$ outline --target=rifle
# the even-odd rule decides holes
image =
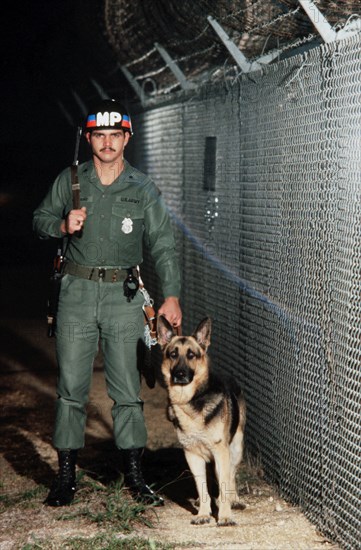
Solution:
[[[67,236],[65,248],[63,240],[62,246],[58,247],[56,255],[53,262],[53,270],[49,280],[49,296],[47,306],[47,315],[48,337],[54,337],[56,330],[56,323],[58,304],[62,277],[66,260],[66,252],[68,248],[70,240],[70,236]],[[82,129],[80,125],[77,130],[74,159],[71,168],[71,181],[72,191],[73,209],[80,209],[80,188],[77,169],[79,161],[78,160],[80,141],[82,133]]]

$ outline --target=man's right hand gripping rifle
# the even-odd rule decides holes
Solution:
[[[66,218],[62,223],[60,228],[61,228],[62,233],[70,235],[74,234],[76,232],[81,230],[87,217],[86,207],[82,207],[79,209],[74,209],[69,212]]]

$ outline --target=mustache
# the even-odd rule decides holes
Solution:
[[[115,152],[115,150],[113,148],[109,147],[104,147],[99,151],[103,152],[101,151],[109,150]]]

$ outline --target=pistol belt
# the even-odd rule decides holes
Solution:
[[[93,266],[86,266],[77,264],[70,262],[66,262],[64,269],[64,274],[69,274],[78,277],[98,282],[100,281],[113,283],[116,282],[123,282],[125,278],[129,275],[129,270],[132,270],[135,277],[138,277],[138,270],[134,267],[129,268]]]

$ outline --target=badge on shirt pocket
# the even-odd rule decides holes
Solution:
[[[124,232],[122,233],[128,234],[132,232],[133,230],[133,220],[127,217],[123,219],[121,229]]]

